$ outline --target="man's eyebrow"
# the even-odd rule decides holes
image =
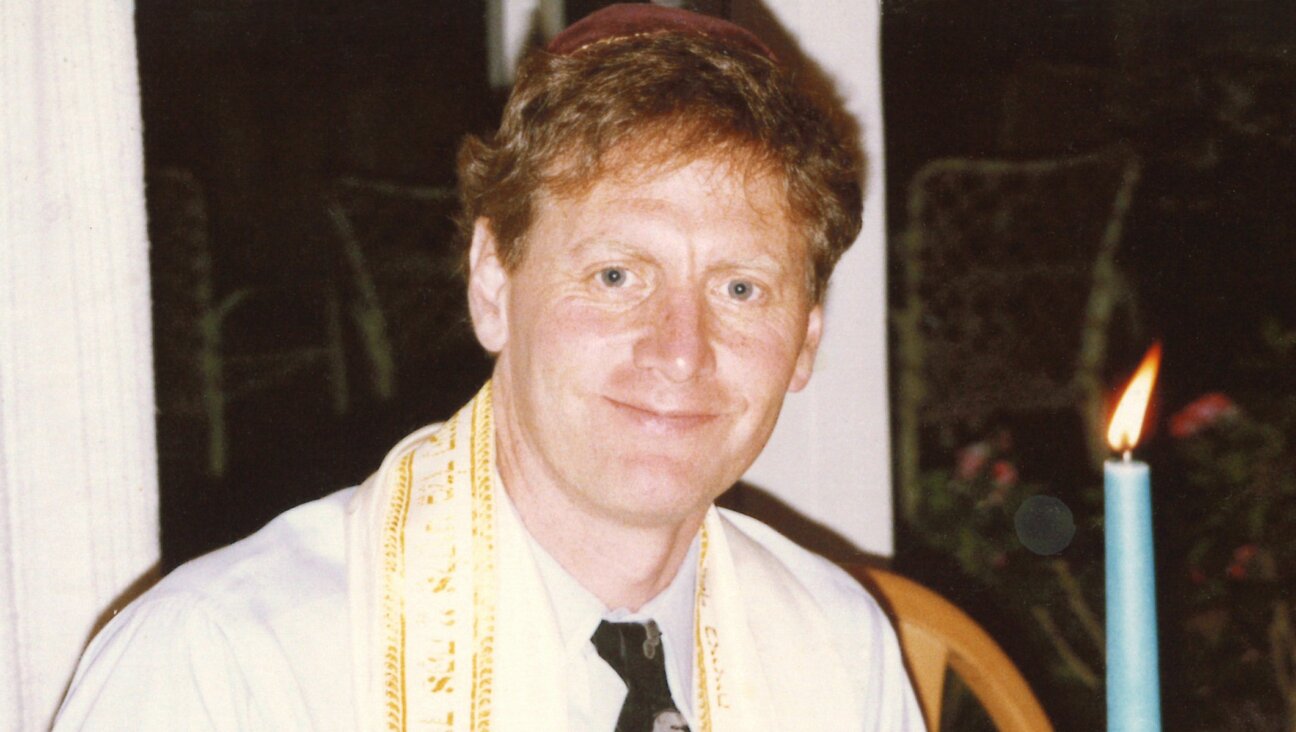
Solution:
[[[714,263],[709,269],[716,270],[739,270],[756,271],[775,274],[792,271],[794,267],[788,265],[793,261],[789,259],[782,259],[766,253],[760,253],[748,257],[723,259]]]
[[[567,249],[567,256],[575,258],[592,251],[629,255],[639,255],[650,248],[642,244],[637,244],[623,236],[610,232],[595,232],[581,237],[571,242]]]

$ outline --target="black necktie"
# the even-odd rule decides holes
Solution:
[[[652,620],[645,624],[631,622],[617,623],[602,621],[591,638],[598,653],[617,673],[627,685],[627,695],[615,728],[615,732],[687,732],[688,727],[671,698],[665,670],[664,649],[660,641],[660,632]]]

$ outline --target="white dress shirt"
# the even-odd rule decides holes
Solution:
[[[590,638],[602,620],[614,622],[643,622],[654,620],[661,631],[667,678],[673,701],[693,729],[698,728],[693,714],[692,683],[692,638],[694,599],[699,541],[695,538],[679,570],[669,586],[634,613],[625,608],[610,609],[574,578],[531,537],[531,549],[557,619],[565,655],[562,661],[568,684],[568,708],[573,730],[614,730],[628,688],[615,670],[599,656]]]
[[[181,566],[113,619],[88,646],[55,724],[55,730],[352,730],[356,717],[343,519],[353,488],[288,511],[253,536]],[[692,590],[696,576],[696,542],[671,585],[637,613],[607,609],[538,547],[533,553],[560,627],[566,653],[561,661],[568,681],[569,729],[575,732],[607,732],[614,728],[626,687],[588,641],[600,620],[656,620],[663,634],[668,680],[675,702],[695,730],[691,675]],[[837,643],[849,659],[857,685],[852,698],[824,701],[860,710],[867,732],[921,730],[921,718],[887,621],[875,605],[849,577],[753,520],[726,513],[734,528],[767,550],[810,590],[818,604],[807,612],[830,614]],[[855,727],[823,727],[821,732],[857,732]]]

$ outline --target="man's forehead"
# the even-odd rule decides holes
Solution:
[[[710,231],[711,242],[724,245],[707,250],[713,266],[722,261],[770,271],[807,267],[808,242],[801,227],[792,216],[784,188],[766,168],[727,158],[695,157],[649,163],[631,158],[624,158],[578,189],[557,193],[542,192],[537,200],[540,218],[534,223],[567,244],[557,249],[544,248],[546,258],[562,251],[573,257],[594,252],[605,254],[609,245],[621,252],[653,257],[655,233],[670,231]]]
[[[621,144],[605,153],[587,171],[559,163],[540,191],[542,198],[550,200],[581,200],[609,188],[625,189],[648,188],[655,183],[686,169],[708,193],[717,196],[738,192],[756,209],[766,215],[790,215],[791,208],[781,176],[771,164],[759,158],[756,153],[736,146],[696,150],[672,148],[667,144],[646,140],[640,145],[633,141]]]

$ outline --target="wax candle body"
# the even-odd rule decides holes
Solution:
[[[1111,460],[1104,464],[1105,512],[1107,689],[1108,731],[1113,732],[1156,732],[1161,729],[1154,563],[1149,468],[1144,462]]]

